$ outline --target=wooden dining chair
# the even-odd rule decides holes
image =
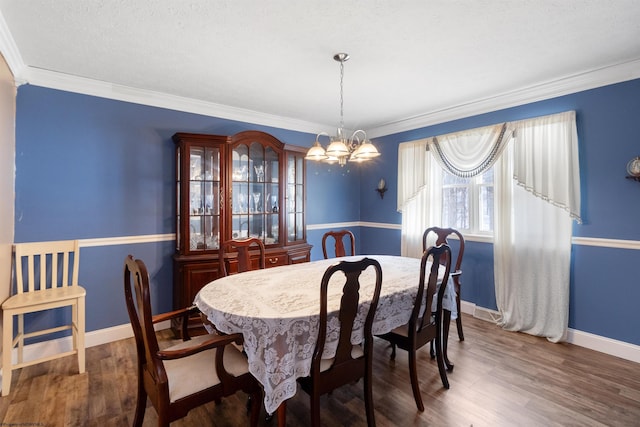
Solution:
[[[309,376],[298,379],[302,387],[310,396],[311,426],[320,426],[320,396],[346,384],[352,383],[364,377],[364,390],[365,406],[368,426],[375,426],[372,386],[372,325],[380,294],[382,278],[382,271],[378,261],[367,258],[354,262],[342,261],[329,267],[324,273],[320,288],[320,310],[318,339],[315,347]],[[333,276],[339,273],[344,274],[344,280],[333,278],[331,288],[339,286],[342,292],[338,314],[339,324],[339,334],[335,357],[328,359],[322,358],[327,336],[329,283]],[[364,324],[363,343],[355,346],[350,342],[359,306],[369,300],[369,294],[371,298]],[[363,295],[360,282],[361,274],[371,266],[375,275],[375,286]],[[283,420],[278,421],[284,424]]]
[[[249,238],[240,240],[235,239],[222,242],[219,248],[219,253],[220,277],[224,277],[230,274],[240,273],[246,271],[265,268],[265,247],[263,242],[258,238]],[[251,259],[251,251],[257,250],[258,254],[257,258]]]
[[[158,415],[158,426],[169,426],[170,422],[184,417],[192,409],[210,401],[218,401],[241,390],[250,395],[252,403],[250,417],[250,425],[257,426],[263,389],[258,381],[249,373],[247,359],[243,354],[230,344],[234,342],[238,343],[242,341],[242,334],[222,335],[202,335],[190,340],[188,334],[183,334],[183,342],[160,351],[153,324],[175,318],[182,318],[183,325],[196,308],[182,309],[160,315],[152,316],[148,273],[144,262],[129,255],[124,262],[124,289],[126,304],[134,334],[137,351],[137,361],[138,391],[133,426],[142,426],[148,397]]]
[[[448,390],[449,386],[442,346],[442,317],[443,311],[442,304],[446,286],[450,271],[451,255],[450,247],[443,245],[431,247],[423,253],[420,269],[420,278],[412,312],[408,323],[378,337],[390,342],[392,348],[391,360],[395,360],[396,352],[396,346],[408,352],[410,376],[415,401],[419,411],[425,411],[421,396],[417,371],[417,350],[429,343],[435,341],[435,352],[440,376],[444,387]],[[442,281],[442,285],[438,287],[438,274],[441,263],[446,267]],[[434,312],[431,308],[437,288],[437,307]],[[427,275],[427,268],[430,264],[430,271]]]
[[[323,236],[322,241],[322,247],[324,258],[325,259],[331,258],[331,252],[329,249],[328,244],[332,239],[334,243],[333,248],[334,248],[333,252],[335,257],[343,257],[349,255],[355,255],[355,238],[352,232],[346,229],[344,230],[326,232]],[[345,249],[345,237],[350,248],[350,254]]]
[[[234,239],[225,241],[220,243],[218,252],[219,258],[219,269],[220,277],[225,277],[231,274],[235,274],[257,269],[263,269],[266,267],[265,256],[265,247],[263,242],[258,238],[249,238],[245,239]],[[204,314],[201,314],[201,319],[206,330],[210,333],[220,333],[215,326],[207,318]],[[258,250],[258,257],[252,261],[251,254],[252,250]],[[242,346],[236,345],[237,349],[242,349]]]
[[[85,373],[85,300],[86,290],[78,284],[79,266],[79,244],[77,240],[14,244],[14,268],[16,283],[15,293],[2,303],[3,317],[2,395],[7,396],[10,392],[12,371],[27,366],[70,355],[77,355],[79,373]],[[62,351],[52,355],[38,357],[33,360],[24,361],[23,356],[25,339],[33,337],[44,336],[70,329],[72,336],[72,348],[68,351]],[[24,315],[31,313],[54,309],[59,309],[65,307],[71,307],[71,323],[57,327],[26,332]],[[17,345],[17,363],[13,365],[13,350]],[[17,334],[14,339],[14,317],[17,317]]]
[[[434,237],[436,239],[433,245],[447,244],[451,247],[448,240],[448,236],[455,235],[459,241],[457,253],[455,257],[455,262],[451,276],[453,279],[454,287],[456,294],[456,302],[458,315],[456,319],[456,324],[458,336],[460,341],[464,341],[464,336],[462,322],[460,297],[461,291],[461,284],[460,277],[462,273],[461,266],[465,248],[465,241],[463,236],[458,230],[451,228],[429,227],[423,234],[423,252],[430,246],[428,241]],[[445,328],[448,334],[448,323]]]

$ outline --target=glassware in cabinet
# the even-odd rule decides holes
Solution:
[[[286,191],[286,215],[285,215],[287,234],[287,241],[290,242],[300,241],[305,239],[305,228],[304,215],[305,207],[304,154],[295,152],[288,152],[287,157],[286,178],[287,176]]]

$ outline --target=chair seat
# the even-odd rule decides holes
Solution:
[[[392,333],[400,336],[407,337],[409,336],[408,323],[391,330],[390,333]],[[435,319],[433,315],[431,317],[431,323],[435,322]]]
[[[173,402],[202,390],[216,385],[221,382],[215,368],[215,359],[216,349],[210,349],[184,358],[173,360],[167,360],[163,362],[166,370],[169,386],[170,401]],[[226,370],[235,377],[248,373],[248,363],[246,357],[232,345],[226,345],[224,352],[224,365]],[[164,350],[177,350],[198,345],[212,337],[208,335],[202,335],[188,341],[184,341]]]
[[[408,337],[408,324],[405,324],[401,326],[394,329],[389,333],[392,333],[400,336],[407,337]]]
[[[352,345],[351,356],[354,360],[361,357],[364,356],[364,352],[363,348],[359,345]],[[335,358],[322,359],[320,363],[320,372],[323,372],[329,369],[333,364],[335,359]]]
[[[80,286],[66,286],[68,287],[53,288],[17,294],[10,297],[2,303],[2,308],[6,310],[13,310],[21,308],[44,304],[49,306],[56,303],[86,296],[86,290]]]

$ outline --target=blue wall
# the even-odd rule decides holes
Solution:
[[[16,130],[16,163],[15,242],[67,239],[86,239],[175,233],[175,183],[174,144],[171,138],[175,131],[227,135],[250,129],[268,132],[285,143],[308,146],[315,140],[315,135],[123,102],[27,85],[18,88]],[[130,254],[145,260],[153,282],[154,313],[172,310],[172,256],[175,250],[173,241],[141,244],[87,247],[81,249],[80,283],[87,288],[87,331],[129,323],[124,304],[122,275],[124,257]],[[307,223],[357,221],[359,216],[358,176],[349,168],[310,164],[308,170]],[[49,313],[34,315],[29,321],[39,324],[50,322],[59,324],[64,318],[63,313]],[[314,238],[314,257],[321,258],[320,240]]]
[[[174,233],[175,206],[172,134],[178,131],[229,135],[251,128],[267,132],[286,143],[310,146],[315,135],[25,85],[17,89],[15,242],[77,238],[81,239]],[[640,183],[624,179],[627,160],[640,154],[640,79],[517,107],[378,138],[374,142],[383,155],[368,165],[339,167],[308,162],[307,221],[310,225],[358,221],[399,225],[402,219],[396,210],[397,150],[398,143],[469,128],[572,110],[577,110],[584,224],[575,226],[575,236],[615,239],[640,240],[637,214],[640,210]],[[640,300],[640,287],[637,282],[640,251],[575,245],[573,251],[570,318],[572,328],[640,345],[640,313],[630,305]],[[81,250],[80,280],[87,289],[87,331],[128,323],[122,291],[122,263],[129,252],[145,260],[152,276],[155,313],[170,310],[172,298],[171,257],[174,251],[173,242],[87,247]],[[463,299],[488,308],[495,308],[492,245],[469,241],[464,263]],[[400,232],[397,228],[355,227],[358,253],[400,253]],[[308,233],[313,259],[322,258],[320,240],[324,230],[311,229]],[[382,200],[375,190],[380,177],[385,179],[389,188]]]

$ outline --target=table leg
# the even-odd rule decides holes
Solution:
[[[284,401],[278,406],[277,411],[277,417],[278,427],[285,427],[286,425],[286,401]]]

